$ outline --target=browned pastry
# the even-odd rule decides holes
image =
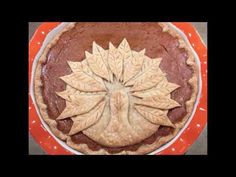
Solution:
[[[197,86],[198,70],[192,52],[179,34],[169,27],[167,23],[113,23],[70,23],[47,45],[37,63],[34,80],[34,93],[39,111],[43,119],[49,126],[52,132],[71,147],[85,154],[147,154],[174,138],[191,114],[198,90]]]

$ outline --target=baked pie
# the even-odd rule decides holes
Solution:
[[[135,23],[101,22],[97,23],[87,22],[69,23],[53,40],[48,43],[37,63],[34,78],[34,92],[37,105],[42,118],[49,126],[54,135],[67,143],[67,145],[85,154],[146,154],[155,150],[172,139],[183,126],[192,112],[198,90],[197,84],[198,80],[198,69],[192,52],[182,37],[166,23]]]

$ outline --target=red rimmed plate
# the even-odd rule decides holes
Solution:
[[[178,136],[160,151],[155,154],[160,154],[164,155],[169,154],[177,155],[184,154],[187,150],[196,140],[202,131],[205,126],[207,122],[207,49],[196,30],[190,23],[183,22],[173,23],[173,25],[179,29],[185,34],[189,41],[192,47],[195,51],[199,58],[201,67],[201,76],[202,86],[201,93],[198,105],[196,106],[196,110],[191,120],[186,127],[179,136]],[[44,127],[36,111],[35,106],[32,101],[31,95],[29,98],[29,130],[32,136],[45,152],[52,155],[69,155],[74,154],[66,149],[53,138],[50,134]],[[29,91],[30,89],[32,66],[33,62],[43,43],[46,37],[49,32],[60,24],[59,22],[48,23],[44,23],[39,26],[29,43],[29,64],[28,68],[29,72],[28,80],[29,84]]]

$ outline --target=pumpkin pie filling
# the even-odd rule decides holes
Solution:
[[[178,40],[166,32],[162,32],[162,28],[156,23],[77,23],[74,28],[62,34],[57,42],[50,50],[47,54],[47,58],[42,68],[41,79],[43,83],[42,90],[43,99],[47,107],[48,114],[51,119],[56,119],[65,108],[66,104],[65,100],[58,96],[55,92],[60,92],[66,89],[66,85],[59,77],[70,74],[72,72],[67,63],[67,61],[82,61],[85,57],[85,51],[91,52],[92,46],[92,42],[95,41],[104,49],[108,49],[108,44],[109,40],[116,48],[124,37],[128,40],[131,48],[136,51],[139,51],[144,48],[146,49],[146,55],[152,58],[161,57],[162,59],[160,66],[161,70],[166,73],[168,81],[180,85],[180,87],[171,93],[171,98],[181,104],[181,106],[170,110],[169,109],[168,116],[172,123],[175,123],[179,121],[187,114],[185,106],[186,101],[190,99],[192,92],[192,87],[186,82],[192,77],[193,71],[186,63],[188,56],[184,48],[179,48]],[[112,153],[116,153],[125,150],[135,151],[143,144],[152,144],[156,139],[169,134],[173,131],[173,128],[164,126],[160,126],[156,133],[141,142],[136,144],[118,148],[105,147],[100,145],[85,135],[81,132],[71,136],[72,142],[79,144],[87,144],[90,149],[95,151],[103,148]],[[57,128],[64,133],[69,133],[73,123],[73,121],[69,118],[62,120],[57,120]]]

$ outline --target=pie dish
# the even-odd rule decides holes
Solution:
[[[168,27],[167,23],[71,23],[62,30],[46,47],[37,64],[34,80],[34,91],[36,102],[42,117],[56,136],[63,140],[71,147],[85,154],[145,154],[151,152],[172,139],[183,126],[191,114],[198,90],[197,86],[198,78],[198,69],[191,51],[179,34]]]

